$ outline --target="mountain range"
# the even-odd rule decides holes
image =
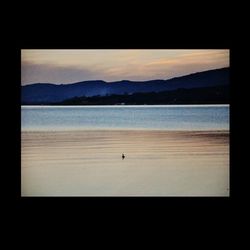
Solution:
[[[96,96],[103,97],[113,95],[133,95],[139,93],[152,93],[169,92],[181,89],[198,89],[222,86],[229,86],[229,68],[221,68],[223,69],[218,69],[200,72],[187,75],[166,80],[135,81],[124,80],[113,82],[107,82],[100,80],[85,81],[71,84],[36,83],[27,85],[21,87],[21,105],[30,105],[51,104],[63,102],[66,100],[79,97],[83,97],[87,98]]]

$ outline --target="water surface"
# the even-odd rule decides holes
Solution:
[[[217,131],[190,131],[186,132],[172,131],[124,130],[84,130],[80,131],[66,131],[48,132],[44,131],[22,132],[22,196],[29,196],[229,196],[229,153],[228,132]],[[125,160],[120,156],[125,153]]]
[[[144,106],[23,106],[21,110],[22,119],[21,124],[21,186],[22,196],[229,196],[229,105],[181,105],[171,106],[165,105],[149,106]],[[120,158],[123,152],[125,155],[125,159]]]
[[[93,129],[146,129],[151,130],[155,129],[162,130],[229,130],[229,105],[144,105],[142,106],[22,106],[22,118],[21,125],[23,130],[70,130]]]

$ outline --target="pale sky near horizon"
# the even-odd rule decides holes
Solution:
[[[44,50],[24,49],[21,52],[21,84],[24,85],[34,83],[46,83],[63,84],[89,80],[103,80],[109,82],[123,80],[129,80],[140,81],[158,79],[168,79],[192,73],[218,68],[229,67],[229,50],[225,49],[215,50],[162,50],[158,49],[154,50],[132,50],[130,49],[118,50]]]

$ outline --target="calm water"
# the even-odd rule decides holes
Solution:
[[[22,114],[21,153],[21,188],[22,196],[229,196],[229,106],[222,105],[162,106],[148,106],[60,106],[23,106],[21,110]],[[123,152],[126,156],[124,160],[120,157]]]
[[[22,131],[38,130],[39,131],[45,130],[45,131],[93,129],[145,129],[152,130],[152,129],[167,130],[229,130],[229,105],[152,105],[146,105],[144,106],[22,106],[21,111],[21,125]]]
[[[22,196],[152,196],[229,196],[229,131],[165,131],[159,130],[155,131],[145,130],[87,130],[75,131],[22,131],[21,184]],[[124,160],[120,157],[123,152],[126,156]]]

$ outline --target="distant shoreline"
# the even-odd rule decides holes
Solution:
[[[62,105],[57,104],[53,105],[49,104],[21,104],[21,107],[69,107],[67,106],[74,107],[87,107],[94,106],[99,107],[97,106],[104,107],[133,107],[138,106],[142,107],[159,106],[172,106],[172,107],[176,106],[181,107],[181,106],[185,107],[188,106],[192,107],[199,106],[208,106],[212,107],[219,106],[230,106],[230,103],[213,104],[207,103],[209,104],[204,103],[202,104],[132,104],[125,104],[123,105],[119,104],[109,105],[111,104],[102,105],[98,105],[94,104],[84,105],[80,104],[78,105],[74,104],[66,105],[60,104]]]
[[[210,104],[226,104],[230,103],[229,90],[229,86],[221,86],[219,87],[200,88],[194,89],[180,89],[172,91],[154,92],[145,93],[123,94],[116,94],[101,96],[102,95],[94,96],[78,96],[60,101],[49,102],[45,102],[40,100],[29,102],[21,102],[22,105],[83,105],[81,106],[88,105],[177,105]]]

